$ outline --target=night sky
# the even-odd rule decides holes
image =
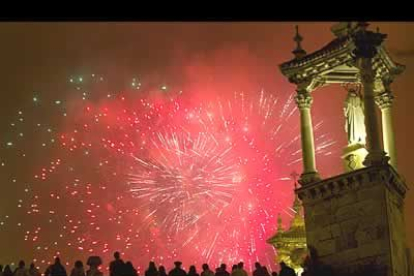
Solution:
[[[295,23],[276,23],[0,23],[0,81],[1,85],[0,118],[0,162],[5,164],[0,169],[0,182],[2,186],[0,201],[0,220],[6,223],[0,226],[0,243],[3,249],[0,258],[6,262],[17,261],[19,257],[33,258],[37,257],[23,241],[27,227],[16,225],[26,221],[17,204],[27,205],[30,200],[19,202],[30,178],[43,161],[46,166],[54,156],[34,138],[21,144],[16,139],[13,123],[17,124],[18,112],[32,109],[33,105],[42,104],[39,117],[54,124],[59,124],[54,112],[45,102],[62,102],[69,104],[68,113],[76,108],[76,101],[67,87],[71,79],[79,82],[79,76],[99,75],[110,79],[103,90],[112,92],[137,77],[145,91],[153,91],[164,85],[173,91],[183,91],[183,97],[191,98],[193,102],[213,99],[218,95],[231,95],[236,91],[253,92],[262,90],[290,94],[295,89],[280,73],[278,65],[292,58],[294,27]],[[410,161],[414,151],[410,143],[414,138],[410,102],[414,100],[413,92],[414,84],[414,39],[411,34],[414,30],[414,23],[371,23],[371,28],[379,27],[381,32],[387,34],[386,47],[395,61],[406,65],[406,71],[398,77],[392,87],[396,97],[394,105],[394,126],[396,135],[399,172],[406,178],[407,184],[411,189],[414,176]],[[314,122],[325,120],[324,134],[337,141],[333,156],[318,156],[316,164],[324,177],[341,171],[340,152],[346,141],[342,107],[346,92],[338,85],[318,90],[314,94],[313,115],[317,117]],[[304,38],[303,47],[309,54],[327,44],[333,37],[330,28],[333,23],[315,23],[299,22],[300,32]],[[414,248],[414,222],[412,215],[414,196],[412,190],[407,194],[405,207],[408,245]],[[26,136],[43,137],[32,133],[33,128],[21,126],[19,130]],[[98,99],[89,99],[92,105],[102,107],[103,103]],[[47,190],[49,186],[33,187],[34,180],[29,189]],[[291,170],[281,171],[281,176],[289,177]],[[65,132],[69,126],[64,122],[64,127],[56,132]],[[16,152],[25,154],[25,158],[16,158]],[[287,207],[292,197],[291,193],[284,203]],[[36,119],[29,115],[25,117],[25,122]],[[297,112],[292,119],[298,124],[299,120]],[[300,170],[300,163],[291,169]]]

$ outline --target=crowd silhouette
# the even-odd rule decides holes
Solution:
[[[148,268],[145,271],[145,276],[249,276],[244,267],[243,261],[233,265],[231,271],[227,271],[227,264],[222,264],[216,268],[214,272],[210,268],[208,264],[203,264],[201,268],[202,270],[199,275],[196,266],[191,265],[187,273],[182,267],[182,262],[176,261],[173,268],[167,273],[166,268],[162,265],[157,268],[155,262],[149,262]],[[61,262],[60,258],[56,256],[54,263],[48,266],[43,275],[44,276],[103,276],[103,272],[99,270],[103,260],[98,256],[92,256],[87,259],[88,270],[85,270],[83,262],[79,260],[76,261],[69,275],[68,275],[65,267]],[[109,276],[139,276],[138,272],[130,261],[123,262],[119,252],[114,252],[114,260],[109,263]],[[5,266],[0,265],[0,276],[42,276],[42,275],[36,267],[34,263],[31,263],[29,268],[26,268],[25,262],[22,259],[18,264],[18,266],[13,272],[9,264]],[[251,276],[296,276],[295,271],[283,262],[280,263],[280,270],[278,274],[276,271],[269,273],[267,267],[262,265],[256,261],[254,270]]]

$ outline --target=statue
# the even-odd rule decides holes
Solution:
[[[344,112],[346,120],[345,129],[348,135],[348,145],[359,144],[365,144],[366,135],[364,119],[364,110],[363,101],[362,97],[360,93],[360,86],[350,85],[346,85],[345,87],[348,91],[348,95],[345,102]]]

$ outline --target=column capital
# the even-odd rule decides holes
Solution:
[[[313,99],[309,92],[305,91],[306,92],[298,92],[296,96],[295,97],[295,101],[299,109],[301,109],[310,108],[312,103],[313,103]]]
[[[386,109],[391,107],[394,99],[394,97],[390,91],[385,91],[385,92],[378,94],[375,98],[375,100],[380,109]]]

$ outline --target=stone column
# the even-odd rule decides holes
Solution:
[[[393,127],[392,116],[392,104],[394,97],[391,92],[387,87],[385,92],[379,94],[375,97],[377,103],[381,110],[382,118],[382,125],[383,137],[384,149],[390,158],[389,162],[395,169],[397,166],[396,153],[394,133]]]
[[[299,182],[303,185],[316,180],[320,179],[318,173],[316,169],[315,154],[315,150],[313,132],[313,128],[310,108],[312,103],[312,97],[308,91],[304,90],[299,90],[296,96],[295,95],[295,100],[300,111],[301,137],[302,154],[303,164],[303,168],[304,170],[302,174]]]
[[[383,164],[388,162],[388,159],[385,154],[381,147],[380,134],[376,111],[376,106],[374,96],[374,71],[372,67],[372,59],[369,57],[359,57],[357,60],[357,65],[360,70],[360,74],[364,92],[364,106],[366,134],[366,138],[367,146],[368,153],[363,163],[366,166]]]

